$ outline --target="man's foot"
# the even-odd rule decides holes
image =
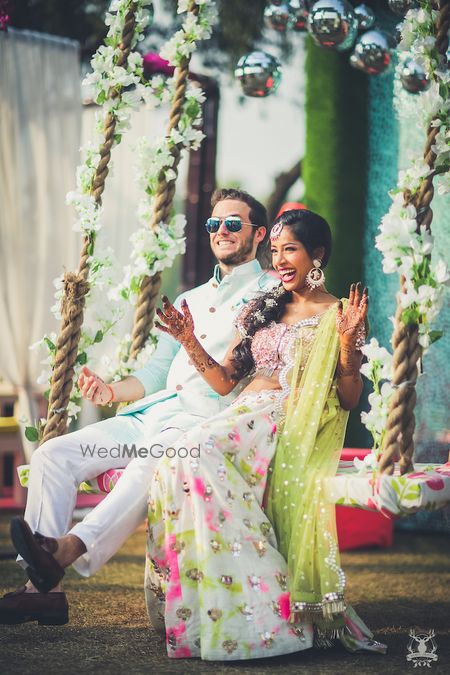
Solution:
[[[56,550],[58,546],[56,539],[44,537],[38,533],[34,534],[25,520],[21,517],[14,517],[11,521],[11,538],[15,548],[28,565],[26,570],[33,585],[42,593],[47,593],[58,585],[65,573],[64,570],[52,555]]]
[[[0,624],[19,624],[31,621],[38,621],[39,625],[62,625],[67,623],[69,619],[68,612],[68,603],[65,593],[61,592],[55,592],[46,594],[25,592],[27,588],[23,587],[0,598]]]

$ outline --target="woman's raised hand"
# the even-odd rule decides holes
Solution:
[[[113,400],[114,396],[113,390],[95,373],[85,366],[81,370],[78,380],[78,386],[83,397],[96,405],[105,405]]]
[[[362,332],[364,332],[364,324],[368,310],[368,289],[365,287],[361,294],[361,282],[351,284],[348,303],[345,312],[341,301],[338,306],[336,320],[336,326],[342,343],[349,345],[355,345],[360,337]]]
[[[162,296],[163,306],[163,311],[157,308],[156,312],[158,317],[163,324],[156,321],[155,325],[162,331],[170,334],[182,344],[190,340],[194,335],[194,321],[186,300],[182,300],[181,305],[181,312],[176,309],[170,302],[166,296]]]

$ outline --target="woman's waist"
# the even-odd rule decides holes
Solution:
[[[278,374],[273,373],[271,374],[265,374],[264,371],[258,370],[255,374],[251,381],[242,391],[240,395],[249,392],[257,392],[265,390],[281,391],[282,387],[279,381]]]

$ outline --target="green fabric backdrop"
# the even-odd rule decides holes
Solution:
[[[310,209],[318,212],[329,222],[333,235],[333,249],[331,261],[326,270],[326,285],[330,292],[340,297],[347,295],[350,282],[362,279],[362,257],[365,211],[366,177],[368,126],[368,81],[365,75],[353,69],[348,62],[348,53],[341,54],[319,48],[307,36],[306,41],[306,150],[303,165],[303,177],[305,188],[303,200]],[[359,420],[359,411],[353,411],[350,417],[346,440],[348,446],[363,446],[367,443],[365,431]]]

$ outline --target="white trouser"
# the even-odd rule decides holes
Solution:
[[[32,454],[25,519],[33,531],[37,531],[46,536],[59,537],[69,532],[80,538],[86,546],[87,552],[74,563],[75,569],[83,576],[91,576],[116,552],[146,516],[149,484],[162,450],[172,445],[183,432],[203,421],[202,417],[186,414],[176,398],[155,404],[146,415],[124,415],[93,424],[73,433],[47,441]],[[91,479],[110,468],[118,468],[127,467],[113,490],[84,519],[69,531],[76,502],[78,487],[82,481]],[[136,442],[136,448],[156,446],[154,453],[142,458],[111,457],[108,450],[126,442],[129,445]],[[86,445],[106,448],[107,452],[81,452]],[[25,567],[24,561],[19,558],[19,562]]]

